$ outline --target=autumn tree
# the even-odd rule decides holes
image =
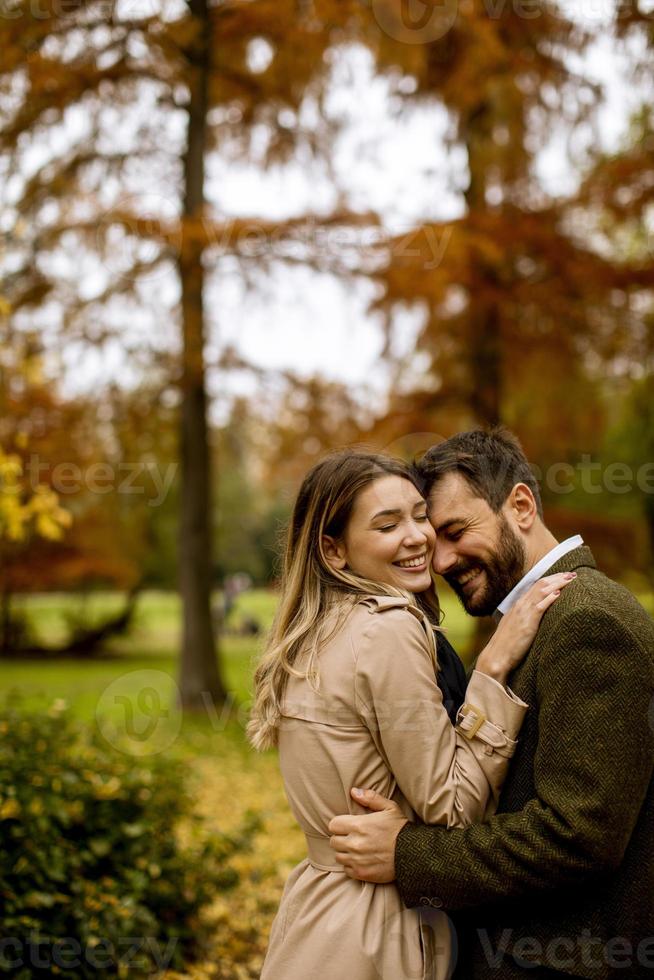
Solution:
[[[613,379],[608,379],[608,396],[612,401],[612,422],[604,452],[611,458],[627,464],[634,475],[630,492],[619,497],[620,503],[643,515],[649,552],[650,578],[654,567],[654,493],[648,476],[654,457],[654,119],[649,89],[654,68],[654,28],[651,15],[638,0],[621,4],[616,26],[619,42],[629,56],[630,83],[634,92],[642,92],[642,104],[634,113],[621,144],[611,152],[597,151],[578,194],[578,205],[605,255],[630,272],[631,289],[618,292],[616,298],[624,321],[631,325],[631,344]]]
[[[61,507],[56,494],[45,484],[29,485],[19,453],[5,451],[0,444],[0,652],[10,649],[14,640],[10,603],[12,593],[8,579],[10,560],[25,549],[33,538],[41,538],[50,541],[59,541],[73,521],[70,512]],[[25,440],[19,440],[19,448],[25,448]]]
[[[150,369],[152,354],[167,362],[176,348],[181,356],[171,370],[179,389],[181,478],[179,540],[180,585],[184,607],[180,686],[184,706],[199,707],[206,696],[220,701],[226,692],[217,661],[210,612],[211,571],[211,480],[207,422],[207,280],[226,256],[261,272],[290,241],[315,225],[316,215],[256,224],[255,233],[270,240],[263,256],[251,257],[252,221],[227,219],[207,197],[207,167],[214,151],[251,154],[250,133],[267,131],[260,163],[284,159],[300,144],[312,153],[320,137],[297,123],[300,106],[329,70],[323,54],[361,14],[359,3],[327,0],[300,8],[291,0],[257,0],[249,4],[195,0],[144,15],[114,9],[109,16],[101,0],[41,4],[37,17],[26,0],[14,0],[0,24],[3,58],[0,75],[0,167],[6,184],[4,198],[14,322],[61,333],[69,345],[104,347],[119,333],[127,374]],[[171,271],[176,272],[177,290],[166,296]],[[352,219],[339,212],[324,219],[335,223]]]
[[[398,379],[398,398],[391,400],[389,415],[398,418],[394,432],[389,418],[381,421],[383,440],[389,442],[410,430],[447,434],[454,428],[505,421],[518,430],[533,455],[552,453],[554,458],[573,445],[594,445],[601,427],[591,411],[575,411],[575,400],[593,395],[589,366],[609,362],[623,351],[631,325],[624,322],[616,291],[629,288],[629,272],[595,250],[585,227],[575,221],[574,199],[549,193],[537,168],[538,156],[555,126],[574,136],[590,121],[602,92],[573,68],[594,36],[547,0],[530,5],[528,16],[519,4],[470,3],[457,5],[457,14],[447,19],[447,5],[420,24],[402,23],[399,3],[382,3],[384,26],[374,50],[380,70],[404,72],[414,80],[414,91],[403,96],[407,111],[414,105],[444,105],[450,118],[450,152],[465,163],[453,177],[460,192],[461,216],[453,220],[431,220],[391,244],[380,280],[385,290],[376,307],[386,314],[388,332],[394,331],[398,308],[414,304],[423,314],[423,327]],[[602,412],[593,396],[593,411]]]
[[[56,497],[46,488],[37,486],[32,493],[26,486],[20,459],[16,454],[5,453],[0,447],[0,651],[10,649],[14,640],[10,604],[11,592],[6,581],[7,555],[16,552],[33,535],[39,535],[49,540],[58,539],[70,522],[70,514],[59,507]]]
[[[64,652],[93,653],[123,624],[126,629],[140,577],[151,503],[163,496],[165,479],[154,479],[144,452],[139,460],[125,466],[125,437],[107,417],[106,407],[81,397],[63,397],[53,377],[46,372],[44,353],[38,337],[24,332],[13,334],[6,321],[0,323],[0,444],[7,464],[4,486],[3,544],[0,550],[0,574],[5,613],[5,648],[10,640],[13,652],[29,651],[45,655]],[[103,617],[87,618],[82,611],[70,622],[61,643],[30,633],[27,618],[10,599],[25,592],[71,589],[87,592],[98,585],[128,592],[124,607]],[[11,474],[16,475],[9,492],[6,481]],[[152,398],[147,407],[152,415]]]
[[[546,470],[549,463],[568,459],[569,453],[601,449],[609,412],[602,391],[605,374],[634,355],[634,338],[642,327],[633,298],[643,284],[631,265],[596,247],[593,222],[586,221],[574,187],[558,193],[547,186],[539,168],[539,154],[557,129],[575,146],[591,122],[602,95],[600,86],[585,79],[578,67],[595,33],[566,16],[560,5],[544,0],[529,5],[474,2],[427,6],[423,17],[412,20],[407,5],[395,0],[381,0],[372,7],[380,29],[365,36],[378,68],[394,85],[393,96],[410,113],[413,107],[445,108],[449,121],[445,158],[451,184],[459,193],[460,215],[454,218],[431,217],[389,242],[373,274],[383,290],[372,308],[385,317],[389,363],[404,308],[416,310],[422,317],[414,348],[394,366],[394,384],[386,409],[361,437],[386,448],[412,452],[461,428],[505,422],[518,432],[530,457]],[[581,179],[589,157],[588,144],[568,162]]]

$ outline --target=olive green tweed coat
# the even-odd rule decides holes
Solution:
[[[399,835],[396,850],[396,880],[405,905],[442,907],[452,915],[458,938],[459,975],[465,980],[543,976],[538,967],[595,980],[654,976],[654,623],[630,592],[598,572],[590,549],[581,546],[562,558],[549,572],[577,570],[578,576],[546,614],[528,656],[509,681],[516,694],[531,705],[495,817],[459,831],[408,824]]]

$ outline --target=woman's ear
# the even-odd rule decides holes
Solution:
[[[326,560],[333,570],[341,570],[345,568],[347,564],[347,554],[343,542],[328,535],[324,535],[322,539],[322,549]]]

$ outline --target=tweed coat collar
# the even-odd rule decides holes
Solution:
[[[547,575],[551,575],[557,573],[573,571],[581,567],[588,567],[596,569],[597,565],[592,552],[590,548],[584,545],[577,548],[571,551],[560,559],[547,571]]]
[[[509,612],[521,596],[525,595],[533,585],[550,572],[551,568],[557,563],[560,558],[584,544],[580,535],[576,534],[557,544],[538,560],[534,564],[523,576],[520,580],[498,605],[492,617],[497,621]]]

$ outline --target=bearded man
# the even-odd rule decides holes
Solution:
[[[336,857],[350,876],[364,881],[395,882],[406,905],[442,910],[452,917],[458,939],[458,975],[464,980],[547,978],[572,976],[596,979],[654,977],[654,623],[630,592],[598,571],[592,554],[578,535],[559,544],[544,523],[539,488],[517,439],[502,429],[462,433],[429,450],[419,465],[437,538],[434,569],[448,581],[471,616],[503,615],[532,583],[545,574],[575,570],[577,578],[546,613],[529,654],[509,680],[513,692],[531,706],[495,815],[480,825],[451,830],[408,822],[394,803],[369,790],[351,790],[354,799],[376,813],[335,817],[329,825]]]

